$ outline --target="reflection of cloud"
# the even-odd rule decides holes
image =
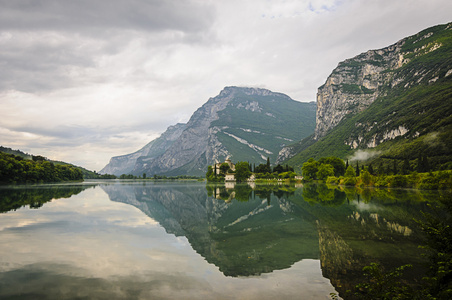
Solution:
[[[0,244],[0,297],[22,295],[44,295],[50,299],[94,297],[101,299],[124,299],[128,298],[151,299],[159,298],[164,299],[218,299],[225,298],[262,299],[327,298],[329,293],[334,291],[329,281],[322,277],[319,260],[304,260],[295,264],[289,269],[275,271],[261,276],[242,278],[225,277],[215,265],[210,264],[200,255],[193,250],[187,238],[166,233],[164,229],[133,206],[110,201],[107,196],[100,188],[96,186],[68,199],[56,200],[37,210],[21,209],[0,215]],[[34,220],[27,223],[22,220]]]
[[[381,207],[371,202],[367,203],[362,201],[359,202],[355,199],[354,201],[350,201],[350,205],[354,205],[358,211],[377,211],[382,209]]]
[[[22,298],[29,296],[48,299],[90,298],[95,296],[96,299],[227,299],[311,299],[328,298],[329,293],[335,292],[328,280],[322,277],[320,270],[320,262],[313,260],[304,260],[297,263],[289,269],[283,271],[279,270],[262,276],[242,278],[218,277],[218,271],[211,270],[203,274],[194,274],[187,273],[183,270],[174,272],[170,270],[165,272],[151,271],[134,275],[122,276],[94,276],[87,270],[72,265],[53,263],[39,263],[27,265],[11,271],[0,273],[0,297],[20,294]]]

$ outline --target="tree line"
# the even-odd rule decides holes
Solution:
[[[0,152],[0,182],[8,184],[11,183],[44,183],[68,181],[78,181],[83,180],[83,174],[80,169],[70,165],[65,165],[55,164],[49,161],[45,157],[39,156],[32,156],[31,160],[16,155]]]
[[[303,164],[302,168],[303,176],[305,181],[318,180],[329,183],[352,186],[368,186],[379,187],[402,188],[414,188],[431,190],[442,189],[450,189],[452,186],[452,170],[434,171],[430,171],[427,157],[421,155],[415,170],[406,160],[401,165],[394,159],[392,168],[382,167],[379,166],[376,171],[371,164],[366,166],[362,163],[361,167],[357,161],[354,167],[347,160],[346,162],[336,157],[330,157],[322,158],[316,161],[312,158]]]
[[[256,179],[293,179],[297,174],[295,173],[293,168],[287,165],[283,165],[279,164],[271,168],[270,160],[271,159],[267,158],[267,162],[264,164],[255,165],[248,162],[237,162],[235,166],[235,170],[231,169],[228,163],[222,163],[219,167],[218,171],[216,165],[209,165],[207,170],[206,177],[207,181],[212,182],[220,182],[224,181],[227,173],[233,173],[237,182],[244,182],[248,180],[253,174]]]

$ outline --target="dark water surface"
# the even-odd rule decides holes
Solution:
[[[363,190],[328,187],[324,185],[287,186],[256,185],[210,185],[194,182],[112,181],[94,181],[76,184],[0,187],[0,299],[330,299],[331,292],[343,292],[357,284],[362,278],[362,267],[376,261],[388,269],[408,262],[414,265],[407,277],[414,281],[420,279],[423,260],[419,246],[422,236],[412,218],[421,218],[421,211],[428,209],[427,203],[435,199],[438,194],[401,190]]]

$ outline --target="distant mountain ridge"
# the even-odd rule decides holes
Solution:
[[[317,159],[323,156],[335,155],[345,159],[358,150],[373,150],[373,159],[407,159],[413,164],[420,154],[429,156],[437,169],[452,168],[451,160],[452,134],[452,23],[432,27],[406,38],[388,47],[378,50],[371,50],[341,62],[318,90],[315,134],[309,138],[285,148],[281,151],[278,159],[293,165],[300,166],[311,157]]]
[[[225,87],[218,96],[209,99],[204,105],[194,112],[187,124],[179,124],[175,127],[169,127],[164,134],[141,149],[134,153],[112,158],[109,164],[102,169],[99,173],[111,173],[116,175],[127,174],[141,175],[145,173],[149,176],[154,174],[163,175],[204,175],[207,169],[207,165],[223,160],[228,157],[235,161],[249,161],[256,164],[264,162],[269,158],[274,161],[282,147],[308,136],[313,133],[315,124],[315,103],[304,103],[293,100],[286,95],[259,88],[233,87]],[[160,145],[157,152],[156,144]]]
[[[139,150],[133,153],[125,155],[113,157],[110,161],[100,172],[102,174],[113,174],[117,175],[126,174],[139,174],[140,170],[135,170],[136,165],[145,166],[147,161],[154,159],[163,153],[179,138],[186,126],[186,124],[179,123],[173,126],[168,127],[166,131],[160,136],[149,143]]]

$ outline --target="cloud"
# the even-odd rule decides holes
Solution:
[[[365,161],[370,159],[381,154],[381,151],[373,150],[363,150],[359,149],[350,157],[349,158],[350,161]]]
[[[2,8],[0,15],[0,27],[6,30],[16,29],[53,31],[96,32],[99,28],[108,31],[116,29],[125,29],[151,31],[174,30],[185,32],[195,32],[203,29],[212,21],[214,16],[212,6],[201,1],[182,0],[176,1],[170,1],[150,0],[146,1],[134,0],[129,1],[115,0],[105,0],[93,1],[85,0],[73,1],[69,0],[51,1],[42,0],[36,1],[18,0],[14,1],[2,0],[0,4]]]
[[[447,0],[431,0],[427,6],[422,0],[379,1],[365,2],[355,0],[275,1],[207,1],[191,0],[163,1],[159,0],[103,1],[0,0],[0,137],[3,146],[18,148],[51,158],[56,151],[55,146],[73,161],[82,162],[85,167],[100,170],[112,156],[133,152],[149,142],[148,136],[155,136],[177,122],[187,122],[192,113],[210,98],[216,96],[226,85],[258,86],[287,94],[297,101],[315,101],[316,92],[339,62],[368,50],[384,47],[430,26],[451,21],[448,12],[452,10],[452,2]],[[90,154],[78,153],[79,149],[84,149]]]

